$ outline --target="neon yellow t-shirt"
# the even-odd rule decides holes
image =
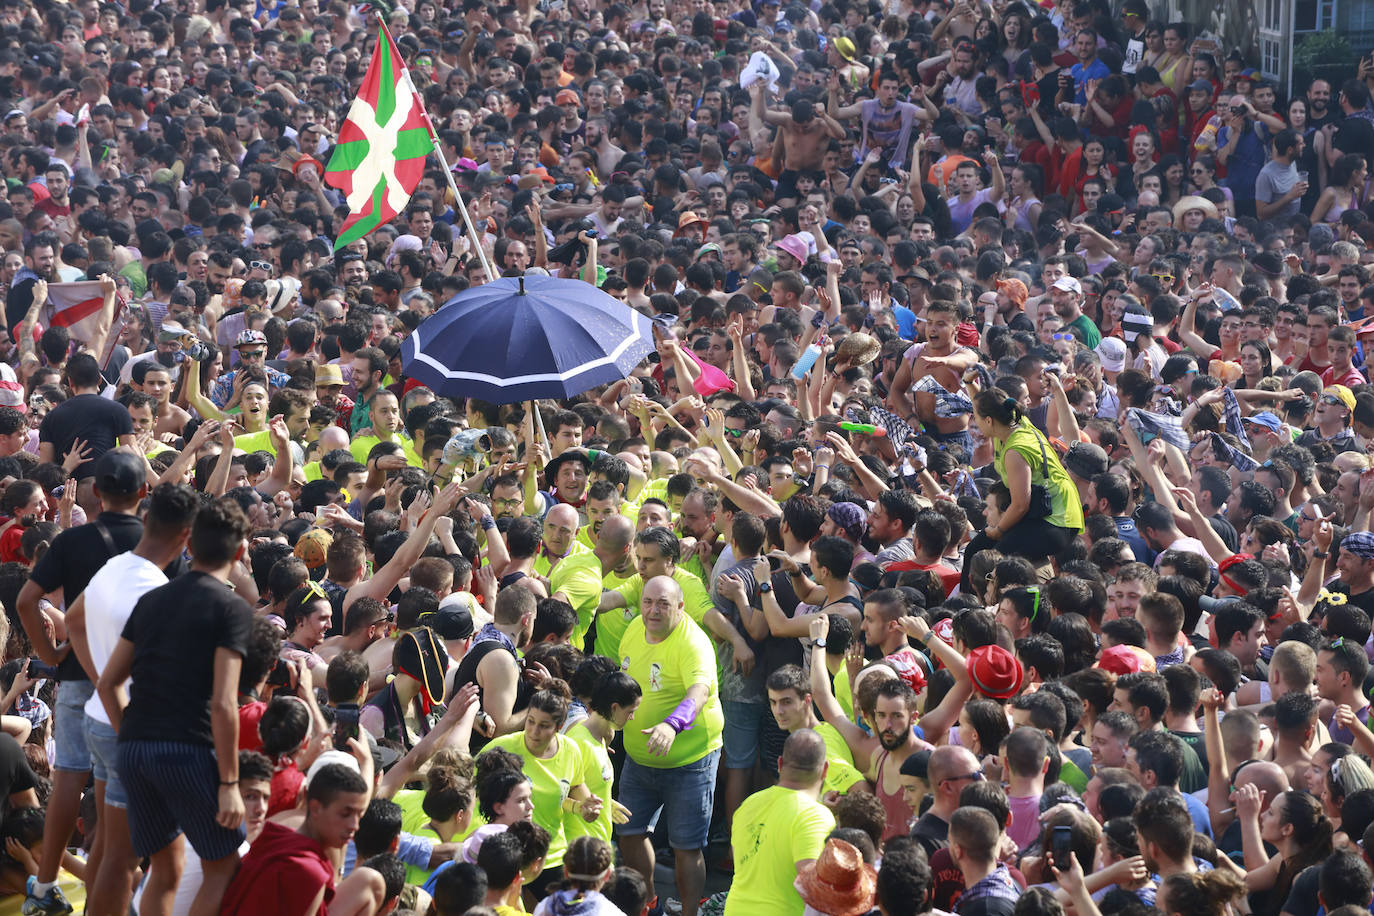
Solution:
[[[602,614],[598,619],[595,653],[611,658],[620,658],[619,644],[630,623],[639,617],[643,585],[643,578],[637,574],[614,590],[625,598],[625,607]],[[676,566],[672,577],[682,588],[686,613],[698,626],[702,626],[706,612],[714,607],[709,593],[701,580],[681,566]]]
[[[350,445],[350,451],[356,461],[366,464],[370,450],[383,440],[375,436],[362,436],[354,439]],[[409,466],[422,467],[422,463],[410,439],[403,435],[397,440],[403,449],[403,453]]]
[[[715,653],[710,639],[703,630],[685,616],[663,642],[649,644],[642,618],[636,617],[629,625],[620,643],[621,669],[641,686],[643,698],[632,725],[623,732],[625,751],[637,764],[657,769],[671,769],[695,762],[722,746],[723,711],[720,703]],[[707,684],[708,696],[690,728],[678,734],[666,756],[654,756],[649,753],[644,729],[662,722],[682,701],[688,689],[695,684]]]
[[[565,734],[584,745],[587,760],[586,783],[589,792],[602,800],[603,806],[601,814],[596,821],[589,823],[578,814],[565,814],[565,827],[569,841],[583,835],[594,836],[613,844],[613,832],[612,807],[614,772],[611,759],[607,749],[586,727],[584,718],[572,726]]]
[[[593,553],[584,553],[571,556],[560,562],[549,576],[550,594],[561,592],[565,593],[577,614],[578,622],[573,631],[571,644],[580,647],[584,645],[585,637],[595,615],[602,591],[601,560]]]
[[[550,568],[551,564],[549,558],[541,551],[535,558],[532,570],[538,575],[551,578]],[[589,549],[580,544],[574,539],[568,554],[558,563],[558,567],[573,557],[579,556],[590,553]]]
[[[564,826],[564,812],[562,806],[573,788],[586,784],[587,755],[583,744],[564,735],[557,736],[555,752],[551,758],[538,758],[526,748],[523,731],[497,737],[487,747],[500,747],[521,757],[524,761],[523,773],[530,778],[532,786],[533,820],[550,832],[550,846],[545,861],[545,868],[561,866],[569,842]]]
[[[726,916],[765,914],[803,914],[805,904],[794,886],[798,862],[816,859],[824,846],[825,838],[835,823],[833,815],[819,802],[793,789],[774,786],[749,796],[739,807],[734,817],[732,830],[735,874],[724,912]]]
[[[865,777],[854,765],[852,755],[847,743],[839,732],[827,722],[819,722],[815,729],[825,743],[828,768],[823,787],[824,791],[835,791],[841,794],[847,793],[857,783],[864,781]]]
[[[234,447],[247,453],[251,453],[259,451],[266,451],[275,456],[275,448],[271,441],[270,433],[267,429],[254,433],[245,433],[234,437]]]

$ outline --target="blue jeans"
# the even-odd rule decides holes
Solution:
[[[722,700],[724,718],[722,755],[724,766],[731,769],[751,769],[758,758],[764,724],[770,713],[767,703],[752,703]]]
[[[657,824],[660,813],[667,815],[670,846],[675,849],[698,850],[706,846],[713,807],[715,780],[720,753],[717,749],[695,762],[671,769],[662,769],[643,766],[627,758],[620,779],[618,800],[631,812],[626,824],[615,826],[618,836],[640,836],[651,832]]]
[[[105,804],[118,808],[128,808],[128,797],[119,775],[118,762],[118,734],[112,727],[87,715],[85,719],[86,739],[90,753],[94,778],[105,783]]]
[[[94,693],[94,684],[84,680],[61,681],[58,686],[53,734],[55,747],[53,769],[73,773],[89,773],[92,768],[91,755],[87,745],[85,722],[86,718],[85,705]]]

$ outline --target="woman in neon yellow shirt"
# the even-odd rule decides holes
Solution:
[[[563,815],[575,812],[588,822],[596,821],[604,802],[591,794],[586,785],[589,754],[584,744],[559,733],[566,719],[572,693],[565,682],[551,677],[530,700],[522,732],[505,735],[492,741],[487,747],[506,750],[522,758],[524,775],[528,777],[532,787],[533,821],[549,831],[551,839],[542,874],[526,887],[534,902],[546,895],[548,886],[561,878],[563,856],[568,844]]]
[[[616,732],[624,728],[640,704],[643,693],[638,683],[621,671],[615,670],[605,674],[598,680],[590,698],[587,717],[574,724],[567,732],[568,736],[582,742],[588,750],[590,764],[587,771],[587,788],[595,796],[608,800],[596,820],[589,823],[572,816],[565,818],[566,829],[570,838],[587,835],[612,842],[613,823],[626,823],[629,811],[612,799],[613,770],[608,748]]]
[[[432,766],[426,776],[426,788],[421,808],[428,819],[414,833],[419,836],[435,839],[438,843],[449,843],[466,832],[472,819],[473,791],[471,784],[456,767]],[[428,879],[431,870],[407,865],[406,883],[421,885]]]

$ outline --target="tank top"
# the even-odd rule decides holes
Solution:
[[[460,661],[452,683],[454,691],[468,683],[478,684],[476,674],[481,661],[493,651],[508,651],[501,643],[494,639],[488,639],[473,645]],[[517,690],[513,711],[518,712],[526,708],[533,691],[524,678],[517,678]],[[473,731],[470,741],[470,751],[474,756],[488,743],[488,739]],[[479,685],[478,704],[483,702],[482,690]]]
[[[875,775],[875,793],[883,808],[885,815],[885,825],[882,840],[885,841],[895,836],[908,834],[909,823],[914,813],[903,797],[900,789],[895,793],[885,792],[883,785],[883,765],[890,753],[884,748],[879,757]]]

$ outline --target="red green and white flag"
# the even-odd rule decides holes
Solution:
[[[403,212],[423,174],[426,155],[433,149],[427,113],[386,27],[382,26],[368,71],[339,134],[339,140],[325,171],[324,182],[344,192],[350,211],[335,245],[340,247],[366,235]]]

